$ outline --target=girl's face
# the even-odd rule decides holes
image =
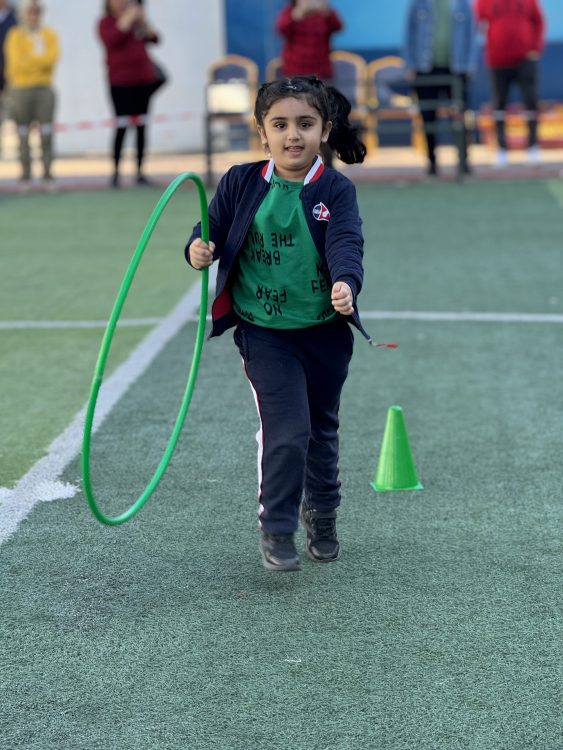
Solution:
[[[297,182],[303,180],[307,174],[319,150],[320,144],[327,141],[331,126],[330,122],[323,126],[320,113],[308,103],[306,96],[288,97],[275,102],[264,117],[263,126],[257,126],[263,146],[267,146],[275,163],[276,173],[281,178]]]

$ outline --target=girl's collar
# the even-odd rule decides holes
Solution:
[[[324,165],[320,156],[318,155],[311,168],[305,177],[303,183],[305,185],[318,179],[325,169]],[[274,172],[275,164],[273,159],[270,159],[265,165],[262,171],[262,175],[265,181],[269,183]]]

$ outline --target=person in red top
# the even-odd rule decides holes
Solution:
[[[281,75],[286,78],[302,75],[315,75],[322,80],[330,82],[333,75],[333,68],[330,56],[331,47],[330,42],[332,35],[343,28],[343,24],[337,13],[329,7],[328,0],[292,0],[279,14],[276,23],[276,31],[286,40],[282,50],[282,62]],[[328,166],[332,166],[333,152],[328,144],[322,144],[321,153],[324,163]]]
[[[113,149],[114,171],[112,182],[113,187],[119,187],[119,165],[127,124],[121,118],[147,114],[150,98],[164,81],[162,75],[150,58],[146,49],[147,43],[157,43],[159,39],[157,34],[147,23],[144,11],[140,4],[134,0],[105,0],[105,12],[98,25],[98,33],[105,47],[110,92],[117,120]],[[143,185],[150,184],[142,171],[145,148],[145,123],[143,119],[136,125],[137,135],[137,184]]]
[[[329,7],[328,0],[292,0],[280,13],[276,22],[276,29],[285,41],[282,51],[282,76],[289,77],[300,75],[315,75],[322,79],[330,80],[333,74],[330,56],[330,39],[332,34],[342,29],[344,25],[337,13]]]
[[[544,44],[544,19],[538,0],[476,0],[475,10],[478,21],[486,28],[486,60],[491,72],[494,107],[498,114],[502,113],[496,120],[497,137],[499,149],[496,162],[498,166],[505,166],[508,161],[507,157],[504,114],[511,85],[515,83],[520,87],[525,108],[529,114],[528,127],[528,156],[530,161],[537,163],[540,157],[537,141],[538,75],[538,63]]]

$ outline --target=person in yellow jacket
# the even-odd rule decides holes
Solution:
[[[5,73],[9,91],[11,114],[17,126],[20,144],[21,178],[24,185],[28,185],[32,175],[29,139],[30,126],[35,122],[40,125],[43,169],[43,179],[48,182],[52,180],[51,167],[53,157],[52,140],[53,122],[55,106],[55,95],[52,85],[54,69],[59,56],[59,46],[58,37],[55,31],[41,24],[43,7],[35,0],[22,0],[19,7],[19,24],[10,29],[5,42]]]

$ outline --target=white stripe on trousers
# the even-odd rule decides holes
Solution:
[[[262,467],[263,457],[263,450],[264,446],[263,441],[263,426],[258,395],[249,377],[244,359],[241,357],[244,371],[254,398],[259,420],[260,427],[256,435],[256,441],[258,445],[257,460],[258,482],[258,500],[259,504],[258,513],[260,527],[261,527],[261,523],[260,519],[263,514],[265,509],[261,502],[262,494],[262,487],[263,471]]]

